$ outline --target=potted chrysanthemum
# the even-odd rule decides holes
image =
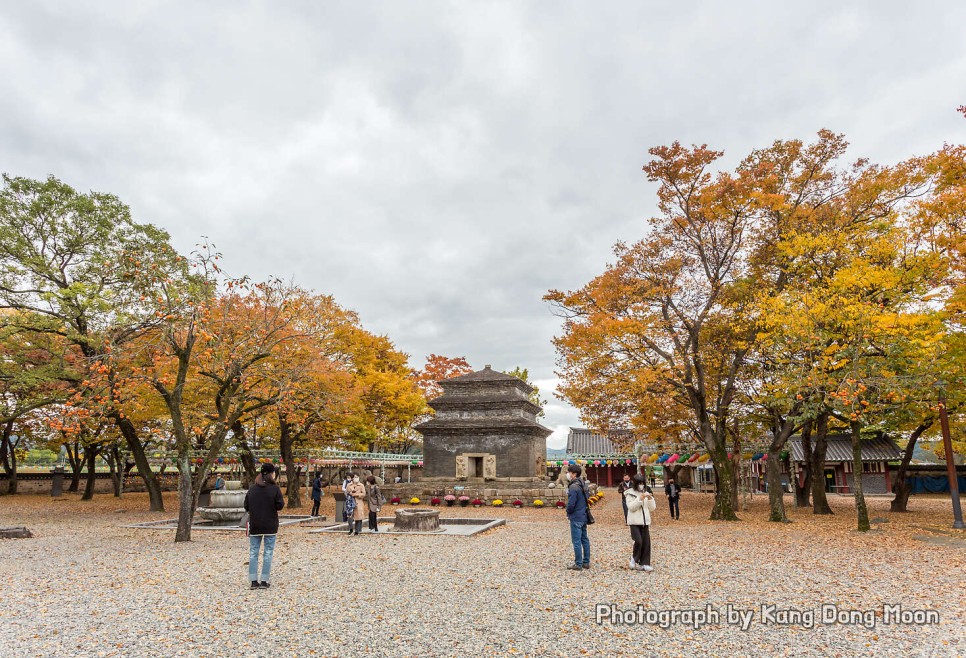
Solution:
[[[437,497],[433,497],[429,503],[433,506],[439,506],[441,502],[441,499]]]
[[[456,500],[456,496],[452,494],[448,494],[444,496],[444,501],[446,502],[447,506],[452,506],[455,504]]]
[[[517,508],[521,508],[523,506],[523,502],[521,500],[517,499],[512,502],[513,507]]]
[[[389,501],[393,505],[398,505],[402,502],[401,501],[400,497],[396,496]]]
[[[490,504],[494,507],[502,507],[504,504],[503,500],[497,499]]]
[[[409,500],[409,504],[413,505],[417,505],[421,502],[419,498],[415,496],[414,496]]]
[[[533,501],[533,506],[539,508],[544,507],[544,503],[541,499],[537,499]]]
[[[464,507],[468,505],[470,501],[469,497],[465,495],[461,495],[458,499],[461,506],[465,506]]]
[[[480,507],[484,505],[484,501],[479,498],[478,498],[471,500],[471,504],[475,507]]]
[[[558,501],[556,502],[556,506],[558,509],[562,509],[566,507],[566,503],[563,501]]]

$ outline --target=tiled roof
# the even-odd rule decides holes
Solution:
[[[537,423],[522,417],[488,416],[484,417],[448,418],[434,417],[427,421],[418,425],[414,428],[423,435],[432,434],[446,434],[466,432],[476,432],[490,430],[496,433],[513,432],[519,432],[546,437],[552,434],[551,430]]]
[[[893,440],[885,436],[879,436],[869,439],[863,439],[861,443],[861,452],[862,460],[870,462],[885,461],[892,461],[901,459],[903,452]],[[836,434],[827,436],[827,443],[826,462],[840,462],[852,460],[852,451],[851,438],[847,435]],[[791,460],[799,462],[804,461],[800,435],[790,438],[788,443]],[[812,443],[814,448],[814,437]]]
[[[518,378],[514,377],[498,371],[492,370],[490,365],[486,365],[484,369],[470,373],[450,378],[442,381],[446,383],[455,382],[470,382],[493,381],[506,381],[523,382]]]
[[[616,447],[610,437],[626,433],[626,431],[618,430],[612,430],[605,436],[595,433],[588,429],[571,427],[568,434],[567,447],[567,453],[572,455],[611,454],[624,452]]]

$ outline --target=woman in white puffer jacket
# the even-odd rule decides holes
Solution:
[[[651,557],[651,547],[649,529],[651,522],[651,514],[656,508],[656,503],[651,492],[647,489],[645,480],[642,475],[638,474],[633,477],[633,486],[623,493],[627,504],[627,524],[630,528],[632,539],[634,543],[632,556],[629,565],[631,569],[649,572],[654,568],[650,565]]]

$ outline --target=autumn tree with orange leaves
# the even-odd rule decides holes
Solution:
[[[859,529],[866,529],[860,456],[862,432],[908,430],[917,438],[935,405],[938,349],[963,333],[950,322],[955,305],[956,250],[962,239],[961,147],[946,147],[937,154],[885,168],[862,160],[844,167],[837,163],[848,145],[842,137],[822,130],[813,144],[784,140],[750,154],[734,172],[712,173],[709,169],[721,154],[704,146],[687,149],[678,144],[650,150],[654,158],[645,168],[649,179],[659,183],[659,216],[651,221],[649,237],[632,245],[616,245],[617,262],[580,290],[546,295],[564,319],[564,333],[554,341],[561,359],[562,396],[573,403],[592,427],[631,426],[660,443],[691,439],[709,451],[718,483],[712,519],[735,519],[737,493],[734,469],[743,439],[742,420],[757,417],[770,436],[768,474],[772,521],[786,520],[780,478],[780,454],[791,433],[801,430],[806,440],[817,427],[821,445],[830,422],[843,424],[853,435],[854,484]],[[955,349],[945,350],[949,382],[959,370]],[[821,474],[823,453],[811,465]]]

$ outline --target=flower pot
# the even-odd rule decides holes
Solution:
[[[460,501],[460,505],[464,507],[467,506],[468,506],[469,502],[470,501]]]
[[[449,500],[445,501],[447,506],[453,506],[456,501],[452,500]]]

